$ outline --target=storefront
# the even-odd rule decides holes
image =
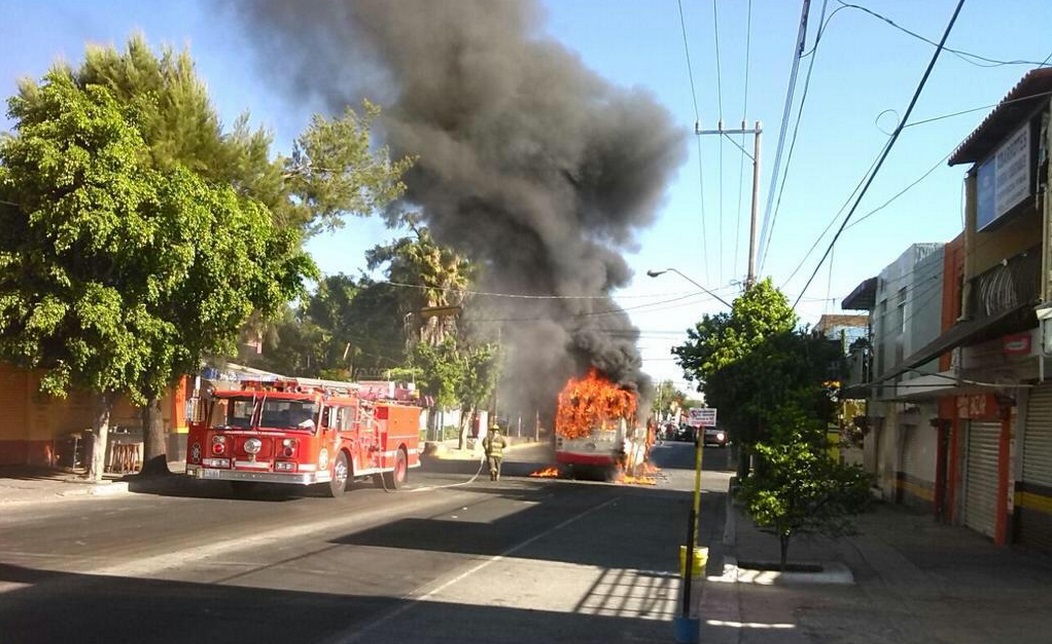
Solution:
[[[1027,404],[1025,427],[1023,431],[1021,476],[1014,486],[1016,541],[1023,545],[1047,552],[1052,552],[1052,383],[1038,385],[1031,389]]]

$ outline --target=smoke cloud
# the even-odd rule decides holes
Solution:
[[[637,347],[638,332],[608,294],[627,283],[632,274],[620,252],[632,249],[637,231],[651,224],[673,171],[685,160],[687,135],[647,91],[616,87],[585,67],[577,55],[541,33],[543,15],[536,2],[497,0],[430,1],[348,0],[336,1],[248,0],[234,4],[267,78],[292,100],[319,100],[335,114],[365,97],[383,106],[382,136],[394,155],[420,157],[406,178],[408,189],[402,208],[419,210],[438,241],[456,248],[485,266],[486,291],[546,296],[560,299],[491,298],[479,322],[500,322],[510,361],[504,403],[554,405],[555,395],[570,375],[580,375],[591,364],[621,384],[648,390]]]

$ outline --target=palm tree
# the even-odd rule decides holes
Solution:
[[[456,316],[465,299],[464,290],[470,281],[475,269],[467,258],[453,250],[435,242],[428,227],[420,225],[416,217],[407,217],[406,220],[413,234],[396,240],[386,245],[378,245],[366,253],[369,270],[374,269],[384,264],[388,265],[386,273],[390,282],[409,287],[403,299],[403,312],[410,326],[407,340],[411,343],[417,341],[436,346],[457,335]]]

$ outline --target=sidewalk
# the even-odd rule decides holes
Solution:
[[[83,473],[56,470],[42,467],[20,466],[0,466],[0,507],[11,504],[39,503],[64,500],[70,497],[103,496],[128,492],[128,475],[115,473],[105,473],[101,482],[97,483],[85,479]],[[175,474],[182,474],[185,470],[185,461],[169,462],[169,469]]]
[[[778,539],[757,529],[738,507],[728,510],[727,551],[723,577],[708,578],[701,605],[703,641],[738,642],[846,642],[877,643],[924,642],[1048,642],[1047,624],[1052,618],[1052,605],[1045,596],[1052,585],[1052,559],[1009,547],[997,547],[988,539],[964,527],[937,524],[932,517],[892,505],[879,505],[873,512],[857,518],[858,535],[835,541],[823,538],[798,537],[789,544],[789,563],[816,563],[825,569],[820,573],[788,575],[745,569],[749,563],[779,561]]]

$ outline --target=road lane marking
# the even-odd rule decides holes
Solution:
[[[583,518],[619,501],[621,497],[617,496],[565,520],[557,525],[511,547],[500,554],[489,557],[467,570],[444,582],[423,595],[416,596],[418,589],[400,598],[404,604],[381,617],[361,627],[351,627],[322,640],[322,644],[353,644],[372,631],[402,615],[422,603],[428,601],[443,591],[484,569],[509,557],[538,541],[558,531]]]

